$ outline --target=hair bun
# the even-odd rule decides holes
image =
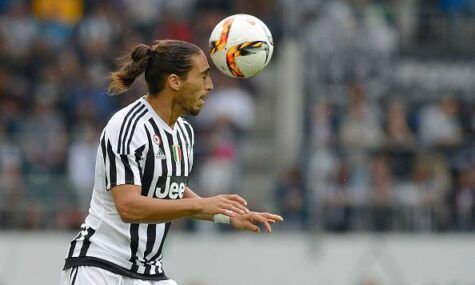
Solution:
[[[143,60],[145,58],[150,56],[152,52],[150,46],[143,44],[138,44],[134,49],[131,54],[131,59],[135,62],[139,62]]]

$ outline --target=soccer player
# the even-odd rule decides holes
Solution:
[[[110,74],[109,93],[118,94],[127,90],[138,76],[145,72],[148,94],[114,114],[101,134],[95,169],[95,184],[88,216],[79,233],[71,243],[61,278],[61,284],[131,284],[172,285],[177,283],[166,276],[162,264],[162,248],[172,220],[185,217],[231,224],[235,229],[259,232],[261,225],[266,231],[271,232],[271,224],[283,220],[280,216],[268,213],[259,213],[248,210],[244,198],[234,194],[202,198],[186,186],[193,164],[193,148],[195,139],[192,127],[181,115],[197,115],[213,87],[208,61],[202,50],[192,43],[175,40],[160,40],[150,46],[142,44],[135,47],[130,55],[125,56],[118,70]]]

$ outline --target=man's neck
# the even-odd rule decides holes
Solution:
[[[180,115],[181,115],[179,111],[175,109],[173,98],[172,96],[166,96],[169,94],[158,94],[155,96],[150,96],[148,93],[145,98],[157,115],[168,125],[173,128],[175,123]]]

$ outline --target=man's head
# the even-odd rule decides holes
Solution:
[[[150,96],[158,96],[159,93],[165,91],[173,94],[175,102],[184,114],[190,114],[194,115],[198,114],[205,98],[213,87],[209,72],[210,68],[206,57],[200,48],[193,44],[184,41],[174,40],[162,40],[156,42],[151,46],[141,44],[135,47],[129,56],[124,57],[118,71],[111,73],[110,79],[109,92],[112,94],[119,94],[127,90],[130,86],[141,73],[145,71],[145,78],[148,88]]]
[[[173,74],[168,76],[165,86],[171,90],[174,94],[175,102],[184,114],[197,115],[200,111],[209,93],[213,88],[213,84],[210,75],[210,67],[206,57],[202,52],[198,55],[194,55],[190,57],[191,64],[191,68],[188,72],[185,77],[180,77]]]

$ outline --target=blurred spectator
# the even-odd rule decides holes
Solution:
[[[97,153],[97,139],[99,133],[95,126],[89,123],[83,123],[81,127],[75,129],[72,143],[69,148],[68,160],[68,175],[70,179],[77,198],[79,211],[86,215],[88,210],[94,184],[94,176],[95,164]]]
[[[351,193],[352,191],[351,187],[352,187],[349,168],[347,164],[341,163],[336,170],[330,186],[325,189],[323,214],[324,218],[324,225],[327,230],[341,232],[350,230],[352,225],[353,205],[353,201]]]
[[[312,114],[311,126],[312,138],[312,143],[313,147],[320,148],[325,148],[330,146],[333,142],[333,117],[333,109],[331,105],[324,99],[322,99],[315,104]]]
[[[151,28],[155,25],[162,15],[162,11],[163,7],[165,1],[157,0],[124,0],[123,2],[127,17],[130,19],[130,24],[136,28],[140,32],[145,34],[147,33],[151,33]]]
[[[369,170],[367,164],[367,156],[359,152],[354,153],[345,153],[340,157],[328,179],[328,187],[322,190],[324,194],[319,194],[323,197],[324,205],[323,210],[327,229],[334,231],[339,231],[358,230],[364,228],[367,221],[367,217],[368,207],[371,206],[371,194],[369,180]]]
[[[52,103],[40,97],[33,106],[32,112],[22,122],[19,135],[23,153],[25,156],[26,167],[30,169],[39,168],[43,169],[48,172],[59,174],[64,168],[66,150],[67,134],[64,122]]]
[[[220,193],[229,193],[233,192],[237,177],[235,177],[236,171],[236,147],[234,143],[232,135],[229,131],[225,122],[222,124],[217,124],[214,128],[210,130],[211,136],[210,140],[207,146],[210,152],[200,167],[200,188],[203,189],[203,194],[207,196],[217,195]]]
[[[184,15],[180,15],[181,10],[174,13],[168,12],[162,17],[162,21],[158,24],[154,33],[154,38],[161,39],[178,39],[187,41],[194,42],[194,40],[191,27],[184,17]]]
[[[285,172],[278,182],[277,191],[277,195],[280,202],[278,206],[278,211],[282,216],[286,222],[281,226],[288,230],[300,230],[304,229],[306,218],[306,209],[304,183],[302,173],[298,166],[294,166],[285,171]]]
[[[37,18],[43,22],[58,22],[70,25],[77,24],[81,20],[82,16],[83,8],[83,4],[84,0],[64,0],[60,1],[50,0],[32,0],[32,7],[33,13]]]
[[[3,139],[7,140],[12,140],[16,139],[15,135],[17,134],[21,123],[23,118],[22,115],[23,108],[22,107],[21,100],[13,98],[9,96],[4,96],[3,101],[0,97],[0,122],[3,127],[4,134]]]
[[[460,173],[458,178],[457,187],[455,190],[455,208],[456,228],[461,231],[468,231],[474,229],[475,213],[475,168],[473,165],[471,168],[465,169]]]
[[[393,99],[389,101],[387,108],[386,123],[385,129],[386,133],[386,146],[393,148],[409,148],[415,146],[416,141],[414,136],[408,124],[406,114],[405,106],[403,102],[399,99]]]
[[[34,42],[35,38],[39,31],[37,22],[31,17],[29,6],[23,1],[12,1],[9,6],[9,9],[5,12],[7,13],[0,18],[0,32],[5,44],[8,53],[13,59],[21,62],[25,60]]]
[[[93,10],[79,23],[78,30],[78,42],[86,61],[93,60],[103,60],[111,57],[109,53],[111,49],[113,41],[119,36],[120,30],[120,20],[112,7],[103,2],[98,2],[93,8]]]
[[[384,140],[383,131],[378,119],[379,113],[375,107],[370,105],[368,101],[366,100],[365,91],[360,83],[353,83],[349,89],[349,98],[350,102],[341,122],[339,133],[340,142],[343,147],[351,149],[361,149],[374,148],[380,146]]]
[[[451,183],[446,161],[440,156],[430,155],[421,155],[416,160],[413,167],[411,180],[406,183],[401,183],[395,191],[402,206],[402,213],[405,217],[405,222],[407,227],[426,231],[443,230],[447,228],[448,212],[447,192]]]
[[[26,198],[25,194],[26,190],[22,175],[21,166],[21,153],[19,148],[8,140],[5,132],[4,131],[4,125],[0,125],[0,181],[3,181],[0,185],[0,228],[12,228],[22,223],[22,217],[17,212],[18,210],[22,210],[22,206],[25,202]]]
[[[460,122],[458,120],[458,102],[453,97],[444,97],[436,104],[429,105],[422,110],[420,116],[420,124],[419,129],[422,142],[430,146],[451,146],[459,144],[462,142],[462,135]]]
[[[311,143],[310,148],[312,153],[311,154],[308,183],[312,191],[308,197],[310,205],[314,205],[310,210],[310,214],[315,218],[315,222],[325,222],[325,216],[327,204],[327,189],[333,186],[332,176],[338,166],[338,159],[332,150],[334,144],[333,129],[333,116],[334,112],[333,107],[326,99],[320,99],[314,106],[310,123],[311,133]]]
[[[332,151],[328,149],[322,148],[317,148],[313,151],[310,163],[309,176],[308,183],[312,190],[311,195],[312,195],[309,199],[309,203],[314,204],[318,207],[317,211],[320,211],[324,204],[325,199],[326,191],[331,185],[333,176],[339,163],[338,159]]]
[[[371,186],[373,190],[371,201],[371,205],[372,229],[376,231],[387,231],[392,227],[393,203],[393,176],[391,167],[388,160],[385,156],[377,155],[371,160]]]
[[[463,132],[463,136],[465,140],[469,141],[473,141],[475,137],[475,101],[465,100],[464,100],[459,104],[460,106],[459,118],[458,120],[461,124]]]

